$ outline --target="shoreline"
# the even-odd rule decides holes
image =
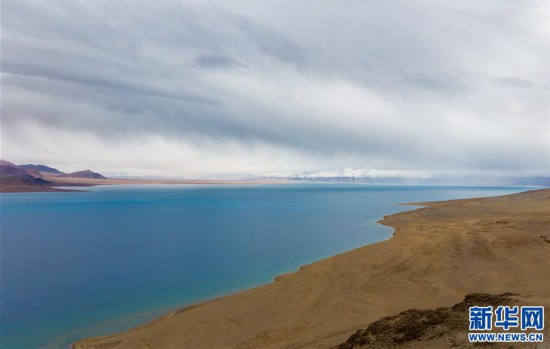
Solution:
[[[100,179],[71,177],[49,176],[43,177],[52,183],[49,185],[13,185],[5,184],[0,182],[0,193],[28,193],[51,192],[84,192],[88,190],[80,189],[68,189],[68,187],[93,187],[101,185],[258,185],[281,184],[327,184],[327,182],[305,182],[290,180],[221,180],[217,179],[207,180],[177,179],[120,179],[114,178]],[[450,187],[477,187],[477,185],[445,184],[436,185],[424,184],[410,184],[415,186]],[[534,190],[546,188],[538,185],[511,185],[507,187],[531,188]],[[408,184],[374,183],[345,183],[342,185],[351,184],[378,185],[400,185],[407,186]],[[484,185],[481,187],[492,187],[488,185]],[[398,205],[410,205],[401,203]],[[500,187],[496,184],[494,187]]]
[[[550,290],[544,286],[550,283],[550,243],[541,238],[550,225],[550,217],[546,217],[550,206],[550,189],[538,189],[504,196],[404,204],[422,207],[384,217],[379,223],[394,228],[393,236],[389,239],[345,252],[300,267],[297,271],[277,276],[272,283],[184,307],[125,332],[79,340],[73,344],[73,348],[178,347],[220,347],[244,348],[267,347],[328,347],[342,342],[357,329],[378,318],[409,308],[427,308],[454,304],[470,291],[515,292],[550,299]],[[490,266],[487,271],[479,270],[471,260],[463,258],[466,253],[473,260]],[[511,260],[499,267],[497,256],[503,253]],[[523,245],[527,249],[511,256],[509,250]],[[525,263],[535,257],[538,263]],[[449,234],[437,234],[439,228]],[[526,275],[533,275],[533,280],[526,279]],[[522,229],[515,234],[518,223]]]
[[[102,185],[169,185],[174,184],[197,185],[251,185],[274,184],[283,184],[294,183],[291,181],[280,181],[270,180],[248,181],[212,180],[165,179],[115,179],[111,178],[103,179],[96,179],[69,177],[48,176],[43,177],[52,183],[49,185],[9,185],[0,183],[0,193],[59,192],[65,192],[86,191],[84,190],[72,190],[58,187],[92,187]]]

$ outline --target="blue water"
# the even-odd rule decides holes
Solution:
[[[424,201],[507,194],[528,189],[516,187],[448,187],[374,185],[302,185],[210,186],[106,186],[87,188],[88,192],[0,194],[0,265],[1,269],[0,320],[0,347],[5,348],[44,347],[63,348],[79,338],[124,330],[181,306],[269,282],[277,275],[294,270],[301,265],[350,249],[389,238],[393,230],[375,222],[385,215],[412,208],[394,203]]]

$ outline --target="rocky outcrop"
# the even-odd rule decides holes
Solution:
[[[426,348],[437,347],[455,347],[467,346],[467,337],[465,333],[469,329],[468,318],[468,309],[472,306],[490,306],[509,305],[515,302],[512,298],[513,294],[509,293],[494,295],[479,293],[472,293],[467,295],[463,301],[451,307],[443,307],[435,309],[412,309],[406,310],[396,315],[384,317],[370,324],[367,328],[356,331],[346,342],[339,345],[334,349],[370,349],[409,348],[418,346]]]

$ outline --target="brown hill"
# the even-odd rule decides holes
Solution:
[[[42,173],[55,174],[59,174],[59,175],[64,174],[66,174],[54,168],[45,165],[35,164],[25,164],[23,165],[18,165],[19,168],[22,168],[28,170],[33,170]]]
[[[0,191],[3,192],[32,191],[42,191],[50,189],[51,182],[44,179],[42,177],[37,171],[23,169],[10,162],[4,160],[0,160]]]
[[[52,188],[55,186],[84,186],[101,184],[95,180],[104,180],[107,178],[96,172],[89,170],[79,171],[68,174],[46,165],[34,164],[16,165],[8,161],[0,160],[0,192],[24,192],[47,191],[67,191],[63,189]]]
[[[5,160],[0,159],[0,166],[5,167],[13,167],[17,168],[18,166],[12,163]]]
[[[0,192],[26,192],[49,191],[67,191],[64,189],[52,188],[55,186],[83,186],[92,185],[86,180],[102,180],[106,178],[100,174],[89,170],[75,172],[70,174],[64,173],[56,169],[43,165],[38,165],[30,164],[18,166],[8,161],[0,160]]]
[[[100,179],[107,179],[99,173],[88,170],[78,171],[71,173],[66,173],[59,170],[45,165],[37,164],[26,164],[16,166],[20,168],[39,175],[42,179],[43,176],[52,177],[68,177],[77,178]]]
[[[80,178],[97,179],[107,179],[99,173],[88,170],[78,171],[71,173],[66,173],[59,170],[45,165],[37,164],[26,164],[16,166],[38,175],[41,179],[43,176],[54,177],[52,176]]]
[[[26,172],[32,176],[36,178],[44,178],[42,174],[38,171],[34,169],[30,168],[29,169],[25,169]]]
[[[106,177],[96,172],[94,172],[90,170],[85,170],[83,171],[79,171],[68,174],[69,177],[81,178],[100,179],[107,179]]]

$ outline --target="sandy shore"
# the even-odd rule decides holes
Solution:
[[[432,308],[452,305],[462,300],[465,294],[472,292],[502,293],[507,292],[518,293],[531,300],[533,305],[545,305],[549,314],[550,298],[550,189],[497,197],[425,203],[426,207],[385,217],[380,223],[396,228],[394,236],[389,240],[360,248],[302,267],[297,272],[278,277],[270,284],[179,310],[128,332],[97,338],[85,339],[74,344],[74,348],[280,348],[326,348],[343,342],[355,331],[384,316],[391,315],[410,308]]]

